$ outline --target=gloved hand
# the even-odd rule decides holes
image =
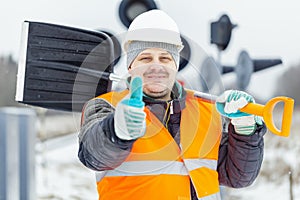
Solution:
[[[114,123],[115,132],[117,136],[121,139],[126,140],[131,140],[136,139],[143,136],[145,132],[146,128],[146,124],[145,119],[146,115],[144,111],[144,103],[142,100],[143,93],[142,84],[142,80],[139,76],[132,79],[130,86],[130,92],[129,96],[126,96],[122,101],[118,103],[115,110]]]
[[[242,108],[245,106],[250,102],[255,103],[255,101],[253,97],[245,92],[241,91],[233,90],[228,90],[218,97],[216,101],[216,107],[220,114],[227,117],[231,119],[231,122],[234,126],[236,133],[243,135],[248,135],[252,134],[256,127],[256,123],[260,124],[261,125],[262,124],[262,120],[260,117],[249,114],[240,111],[238,110]]]

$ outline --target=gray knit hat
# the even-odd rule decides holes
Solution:
[[[160,48],[165,50],[171,54],[175,62],[177,70],[179,67],[180,55],[177,46],[173,44],[161,42],[157,42],[139,41],[131,41],[128,46],[127,53],[127,68],[129,68],[129,67],[133,61],[140,53],[146,49],[151,48]]]

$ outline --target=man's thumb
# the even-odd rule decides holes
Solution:
[[[131,80],[130,89],[130,99],[138,101],[142,101],[143,91],[143,89],[142,84],[143,86],[142,78],[138,76],[136,77],[135,77]]]
[[[144,103],[142,100],[143,96],[143,92],[142,81],[141,77],[135,77],[131,80],[130,89],[130,94],[129,99],[125,99],[123,102],[124,104],[135,107],[139,108],[143,108],[145,104]]]

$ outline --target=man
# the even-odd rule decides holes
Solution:
[[[185,89],[174,80],[179,66],[179,53],[182,48],[180,36],[176,23],[164,12],[157,10],[152,10],[138,16],[132,23],[128,31],[125,44],[125,50],[127,54],[127,66],[131,79],[129,89],[119,92],[111,92],[100,96],[88,102],[83,110],[82,119],[82,126],[79,136],[79,158],[85,166],[97,172],[97,186],[100,200],[123,199],[220,199],[219,190],[219,184],[237,188],[250,185],[257,176],[262,162],[263,154],[263,136],[266,130],[263,122],[253,115],[245,115],[237,110],[250,102],[254,101],[252,97],[246,93],[238,91],[227,91],[218,98],[217,106],[212,102],[199,96],[196,92]],[[233,119],[223,121],[223,126],[221,116],[218,111],[223,115]]]

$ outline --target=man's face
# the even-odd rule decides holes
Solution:
[[[172,88],[174,84],[177,71],[176,65],[173,58],[171,54],[164,50],[159,48],[151,48],[143,51],[138,55],[132,63],[129,69],[129,73],[130,73],[132,77],[137,76],[142,77],[143,81],[143,92],[148,96],[156,99],[169,100]]]

